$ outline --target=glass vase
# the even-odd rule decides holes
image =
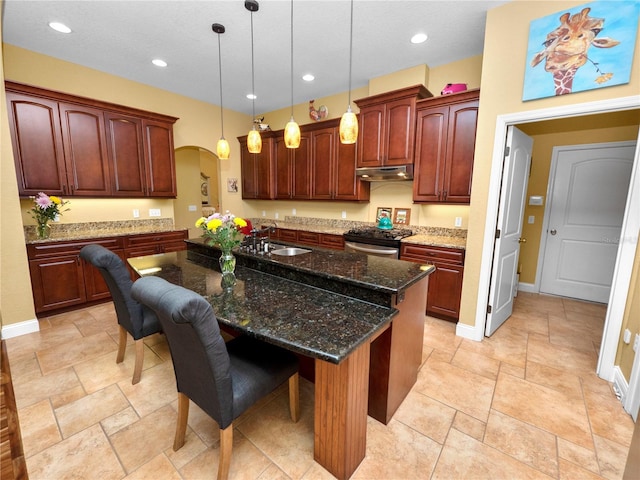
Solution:
[[[236,265],[236,257],[229,251],[222,251],[221,255],[219,259],[220,270],[223,275],[228,274],[234,274]]]
[[[36,226],[36,230],[37,238],[40,239],[48,239],[50,236],[51,232],[51,228],[49,224],[45,221],[43,222],[39,222]]]

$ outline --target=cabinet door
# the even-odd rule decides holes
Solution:
[[[367,200],[369,197],[369,183],[360,181],[355,175],[356,163],[356,144],[342,144],[339,140],[335,142],[336,144],[336,150],[334,158],[335,186],[334,199],[339,200]],[[335,133],[337,140],[339,137],[339,130],[335,129]]]
[[[106,145],[103,110],[60,102],[59,108],[68,183],[70,190],[69,194],[77,196],[108,196],[111,192],[109,164]]]
[[[40,312],[68,307],[84,303],[86,299],[83,270],[80,258],[76,255],[70,255],[34,260],[29,262],[35,308],[36,312]]]
[[[447,146],[447,155],[444,174],[443,198],[446,203],[470,203],[472,177],[478,110],[478,101],[452,105],[449,110]]]
[[[35,195],[42,191],[50,195],[65,195],[69,193],[66,189],[66,175],[62,137],[60,129],[58,103],[54,101],[11,92],[6,93],[9,112],[9,125],[12,139],[18,186],[19,195],[24,196]]]
[[[311,166],[312,162],[311,153],[311,143],[309,134],[302,134],[300,145],[297,149],[293,149],[291,154],[292,158],[292,193],[291,197],[295,199],[310,199],[312,194],[312,187]]]
[[[273,199],[274,191],[273,169],[272,158],[274,143],[271,138],[266,138],[262,137],[262,152],[258,154],[253,154],[248,152],[246,144],[246,140],[240,142],[241,154],[242,199]]]
[[[416,99],[412,98],[405,98],[386,103],[385,123],[383,147],[384,151],[383,165],[388,165],[390,166],[412,164],[414,161],[413,153],[414,153],[415,129],[414,115]]]
[[[383,165],[384,161],[384,148],[385,108],[384,104],[379,104],[360,109],[359,122],[358,154],[357,167],[374,167]]]
[[[319,239],[319,245],[323,247],[338,250],[344,250],[344,239],[342,235],[326,234],[320,234]]]
[[[332,164],[334,160],[334,142],[337,140],[333,129],[326,129],[313,132],[312,137],[312,167],[313,171],[312,176],[313,180],[312,199],[323,199],[327,200],[333,198],[333,179],[334,173]]]
[[[292,195],[292,161],[290,149],[287,148],[285,144],[284,138],[281,137],[274,139],[274,158],[275,164],[274,185],[275,199],[290,199]],[[243,168],[243,178],[245,173]]]
[[[169,124],[157,121],[143,120],[144,153],[146,177],[146,195],[152,197],[176,197],[177,193],[176,182],[172,124]]]
[[[106,112],[105,117],[107,136],[107,147],[113,184],[112,195],[118,197],[141,197],[145,195],[144,187],[145,181],[142,123],[141,119],[121,114]]]
[[[417,202],[437,202],[441,200],[447,141],[447,127],[449,123],[449,109],[446,105],[422,110],[417,113],[417,129],[413,189],[413,199]]]
[[[426,310],[427,314],[453,321],[457,321],[459,317],[461,295],[463,274],[464,267],[456,265],[452,265],[438,262],[433,262],[436,269],[429,277],[429,281],[427,299],[427,306]]]

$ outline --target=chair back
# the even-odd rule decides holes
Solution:
[[[210,304],[200,295],[190,290],[170,283],[158,277],[143,277],[135,282],[132,288],[133,298],[154,310],[158,317],[169,344],[176,379],[177,391],[185,394],[217,422],[221,428],[225,428],[234,420],[233,407],[233,394],[231,374],[231,363],[224,340],[221,335],[215,314]]]
[[[129,272],[121,258],[113,252],[100,245],[92,244],[83,247],[80,252],[80,257],[90,263],[98,269],[106,283],[112,297],[119,322],[136,340],[152,332],[144,332],[143,323],[144,314],[142,305],[131,297],[131,288],[133,283]]]

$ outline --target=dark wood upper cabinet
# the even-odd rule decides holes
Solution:
[[[433,96],[422,84],[411,87],[393,91],[361,99],[355,101],[360,110],[359,117],[359,129],[357,167],[374,167],[413,164],[414,160],[413,156],[415,139],[415,121],[416,101]]]
[[[42,191],[54,195],[97,197],[139,197],[143,196],[176,197],[175,164],[173,146],[173,125],[177,118],[11,82],[5,83],[19,192],[20,196],[30,196]]]
[[[246,136],[238,137],[241,151],[242,198],[249,199],[343,200],[348,201],[365,201],[369,199],[370,186],[368,182],[361,181],[355,176],[356,160],[356,145],[342,145],[339,140],[339,118],[301,126],[301,143],[298,149],[286,149],[282,130],[263,133],[263,148],[261,154],[249,154],[246,145]]]
[[[468,204],[470,200],[479,98],[479,89],[420,101],[417,107],[417,126],[413,191],[413,201],[420,203],[451,203]]]

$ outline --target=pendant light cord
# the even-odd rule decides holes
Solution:
[[[293,57],[293,16],[294,18],[293,11],[293,0],[291,0],[291,13],[290,40],[291,60],[290,58],[291,64],[291,70],[290,68],[291,76],[291,117],[293,120],[294,104],[294,93],[293,95],[294,79],[293,66],[294,62]]]
[[[252,73],[252,111],[253,115],[252,120],[252,126],[253,124],[255,129],[254,120],[255,122],[255,88],[254,57],[254,38],[253,15],[253,11],[251,11],[251,51]]]
[[[354,2],[351,0],[350,7],[350,38],[349,61],[349,83],[348,98],[348,102],[349,108],[351,101],[351,93],[352,71],[352,61],[353,39],[353,6]]]
[[[222,77],[221,54],[221,48],[220,33],[218,33],[218,43],[219,65],[219,74],[220,96],[220,105],[221,127],[221,131],[222,137],[224,140],[224,132],[223,111],[223,107],[222,84]]]

